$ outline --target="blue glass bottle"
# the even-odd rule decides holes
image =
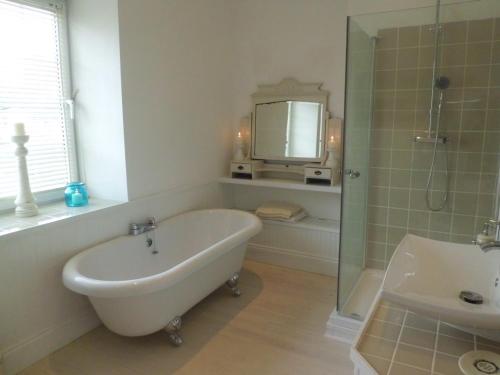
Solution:
[[[85,183],[81,182],[71,182],[67,184],[64,194],[65,194],[65,202],[68,207],[80,207],[88,205],[88,194],[87,189]]]

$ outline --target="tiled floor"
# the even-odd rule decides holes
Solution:
[[[467,352],[473,350],[487,350],[500,353],[500,343],[493,342],[470,334],[457,329],[445,323],[417,315],[399,306],[382,301],[374,315],[358,345],[358,350],[380,375],[414,375],[456,375],[461,374],[458,364],[458,357]]]
[[[349,359],[349,347],[324,336],[326,322],[335,305],[336,280],[330,277],[276,267],[248,261],[245,265],[241,279],[242,296],[237,299],[231,297],[227,289],[221,288],[208,297],[184,316],[184,325],[181,332],[185,341],[182,347],[174,348],[169,345],[165,333],[161,332],[142,338],[128,338],[117,336],[101,326],[24,371],[24,375],[45,374],[97,375],[162,374],[245,375],[318,374],[353,375],[353,367]]]

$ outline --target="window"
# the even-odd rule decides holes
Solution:
[[[0,204],[0,208],[7,208],[6,204],[12,205],[12,199],[17,193],[17,161],[14,155],[14,146],[10,139],[14,122],[23,122],[30,139],[26,145],[29,151],[27,158],[31,187],[38,200],[50,199],[51,193],[59,195],[66,183],[77,178],[77,174],[71,109],[68,61],[68,51],[66,43],[65,10],[63,1],[37,0],[0,0]]]

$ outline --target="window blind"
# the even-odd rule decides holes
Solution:
[[[17,189],[17,161],[14,155],[14,146],[10,139],[13,133],[13,122],[23,122],[30,139],[26,145],[29,151],[27,158],[30,181],[33,192],[41,192],[61,188],[75,176],[74,156],[71,121],[65,113],[65,101],[69,85],[63,62],[66,55],[61,19],[63,15],[61,3],[52,3],[33,0],[23,1],[0,0],[0,183],[0,198],[15,196]]]

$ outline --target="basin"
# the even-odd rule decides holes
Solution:
[[[381,289],[381,297],[404,306],[411,310],[460,327],[473,333],[498,340],[500,336],[500,288],[499,281],[500,251],[485,253],[476,245],[459,244],[428,239],[411,234],[407,234],[396,248],[388,267]],[[459,297],[462,291],[469,291],[480,294],[483,298],[483,304],[467,303]]]

